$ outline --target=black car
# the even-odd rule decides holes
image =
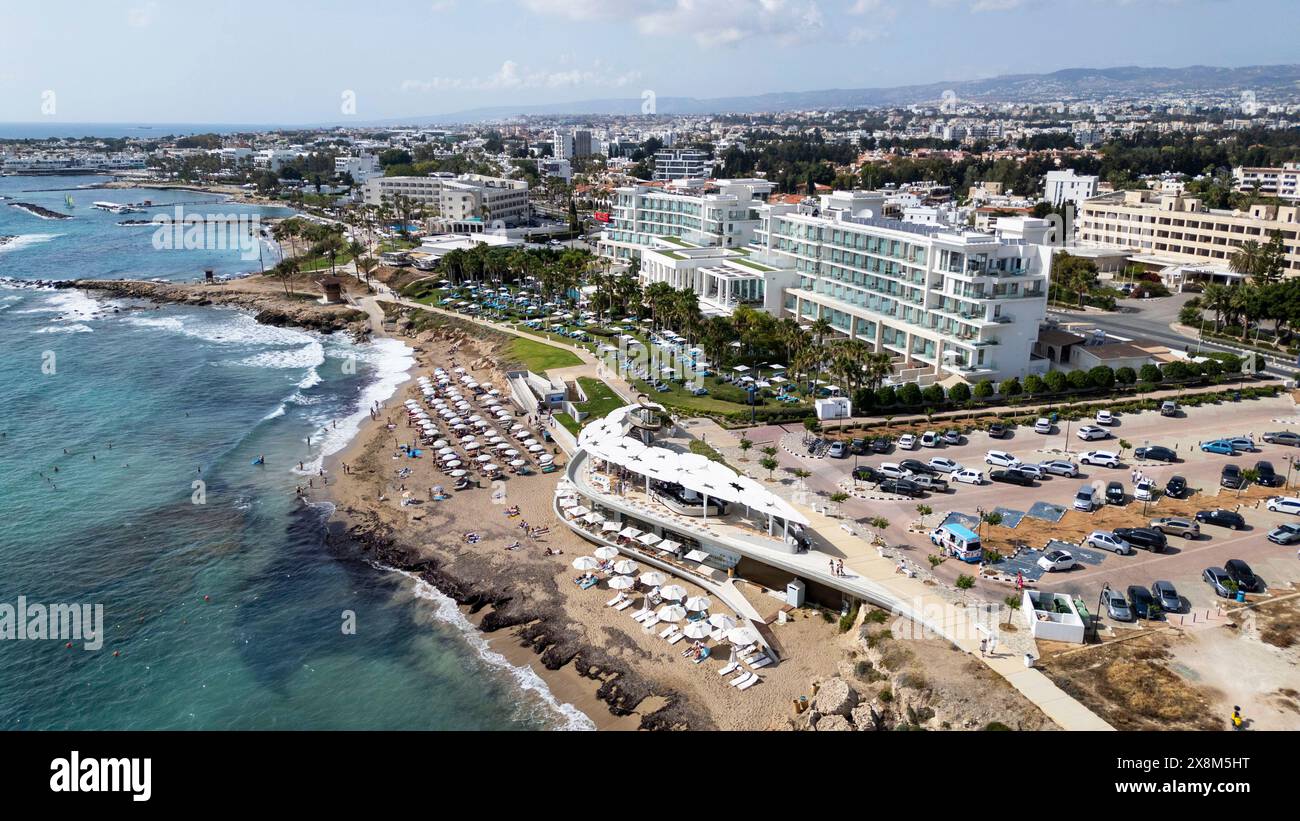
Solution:
[[[900,467],[914,474],[936,476],[939,472],[926,463],[916,459],[904,459],[899,462]]]
[[[1181,498],[1187,489],[1187,482],[1185,478],[1179,475],[1175,475],[1170,478],[1167,483],[1164,491],[1166,496],[1170,498]]]
[[[1264,442],[1269,443],[1291,446],[1300,446],[1300,433],[1288,432],[1279,432],[1265,433],[1262,438]]]
[[[1148,446],[1135,449],[1135,455],[1137,459],[1173,463],[1178,462],[1178,457],[1175,451],[1167,447],[1161,446]]]
[[[1135,616],[1144,619],[1154,619],[1160,614],[1160,606],[1147,588],[1140,586],[1134,585],[1128,587],[1126,592]]]
[[[1162,531],[1151,528],[1116,528],[1113,533],[1127,542],[1134,547],[1155,552],[1164,552],[1167,548],[1167,538]]]
[[[999,422],[993,422],[988,429],[988,435],[993,438],[1004,438],[1008,436],[1010,432],[1009,428],[1005,423]]]
[[[1260,580],[1245,561],[1237,559],[1226,561],[1223,567],[1229,577],[1238,584],[1239,588],[1248,592],[1258,592],[1262,586]]]
[[[1117,481],[1112,481],[1107,484],[1105,491],[1106,500],[1108,504],[1120,505],[1124,503],[1126,496],[1122,483]]]
[[[881,454],[885,454],[889,452],[893,441],[888,437],[877,437],[870,442],[870,449],[872,453]]]
[[[1255,469],[1257,476],[1256,483],[1262,486],[1269,487],[1277,487],[1282,485],[1284,481],[1282,477],[1277,474],[1272,464],[1267,461],[1258,461],[1255,465]]]
[[[1026,487],[1034,487],[1035,481],[1032,477],[1020,472],[1016,470],[995,470],[989,473],[989,479],[994,482],[1000,482],[1020,485]]]
[[[881,492],[890,493],[912,497],[918,497],[924,494],[923,490],[917,483],[904,479],[888,479],[879,483],[878,488]]]
[[[1239,466],[1235,464],[1226,464],[1222,470],[1220,483],[1222,487],[1233,489],[1239,489],[1243,487],[1245,482],[1242,472]]]
[[[867,443],[865,439],[859,438],[854,438],[849,445],[849,451],[855,455],[865,455],[867,452]]]
[[[879,471],[873,467],[868,465],[861,465],[853,469],[853,477],[855,480],[876,483],[882,481],[885,477],[879,473]]]
[[[1245,527],[1244,517],[1237,513],[1220,509],[1198,511],[1195,516],[1196,521],[1228,528],[1234,530],[1239,530]]]
[[[807,445],[807,452],[810,454],[815,454],[820,447],[825,443],[821,438],[815,438]]]

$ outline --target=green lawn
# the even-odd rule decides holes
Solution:
[[[582,361],[572,352],[560,349],[542,342],[524,338],[514,338],[508,346],[504,355],[507,360],[518,363],[525,368],[535,373],[541,374],[552,368],[563,368],[581,365]]]
[[[588,377],[579,377],[577,381],[583,392],[589,399],[577,406],[579,410],[591,414],[591,418],[596,419],[602,418],[617,409],[629,404],[621,397],[604,381]]]

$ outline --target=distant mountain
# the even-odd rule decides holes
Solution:
[[[983,79],[883,88],[833,89],[721,98],[658,97],[655,108],[660,115],[777,112],[812,109],[839,109],[938,103],[949,90],[959,99],[983,102],[1048,102],[1073,99],[1131,98],[1150,95],[1218,93],[1254,90],[1262,100],[1282,92],[1300,96],[1300,64],[1230,68],[1195,66],[1180,68],[1150,68],[1134,66],[1110,68],[1070,68],[1046,74],[1016,74]],[[439,124],[489,121],[524,115],[635,115],[641,113],[642,100],[638,99],[600,99],[567,103],[486,107],[442,115],[385,120],[385,124]]]

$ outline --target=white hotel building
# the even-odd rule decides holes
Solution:
[[[772,183],[757,178],[713,181],[694,181],[665,185],[641,185],[614,189],[610,227],[603,231],[598,249],[601,255],[624,261],[638,255],[658,237],[676,238],[692,245],[740,248],[748,244],[758,223],[758,210],[774,187]]]

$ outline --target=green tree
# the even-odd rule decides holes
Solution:
[[[921,404],[922,400],[922,394],[920,388],[914,383],[909,382],[904,384],[898,388],[897,395],[898,402],[907,407],[915,407]]]
[[[1116,376],[1113,369],[1107,366],[1102,365],[1098,365],[1088,371],[1088,382],[1091,387],[1104,390],[1108,390],[1113,387],[1116,380]]]
[[[754,442],[746,438],[743,438],[739,441],[738,446],[742,453],[741,461],[747,461],[748,459],[747,453],[754,447]]]
[[[1012,377],[1002,381],[999,385],[999,394],[1005,397],[1012,397],[1019,396],[1022,392],[1022,386],[1018,378]]]
[[[971,388],[964,382],[958,382],[951,387],[948,391],[949,400],[954,403],[962,404],[970,400],[971,396]]]
[[[1066,389],[1068,382],[1066,375],[1062,371],[1050,370],[1044,377],[1044,382],[1051,393],[1061,393]]]
[[[769,472],[769,481],[771,481],[775,470],[779,464],[777,460],[769,455],[760,460],[760,465]]]
[[[1036,374],[1028,374],[1023,381],[1024,392],[1031,396],[1036,396],[1043,393],[1046,386],[1043,378]]]
[[[1115,370],[1115,381],[1122,385],[1128,386],[1134,384],[1137,379],[1137,372],[1131,367],[1125,366]]]
[[[1162,378],[1161,370],[1156,365],[1148,363],[1142,366],[1139,371],[1138,375],[1141,381],[1154,384],[1160,382]]]
[[[995,391],[993,382],[988,379],[981,379],[975,386],[973,390],[973,394],[975,398],[983,400],[989,399],[993,396]]]

